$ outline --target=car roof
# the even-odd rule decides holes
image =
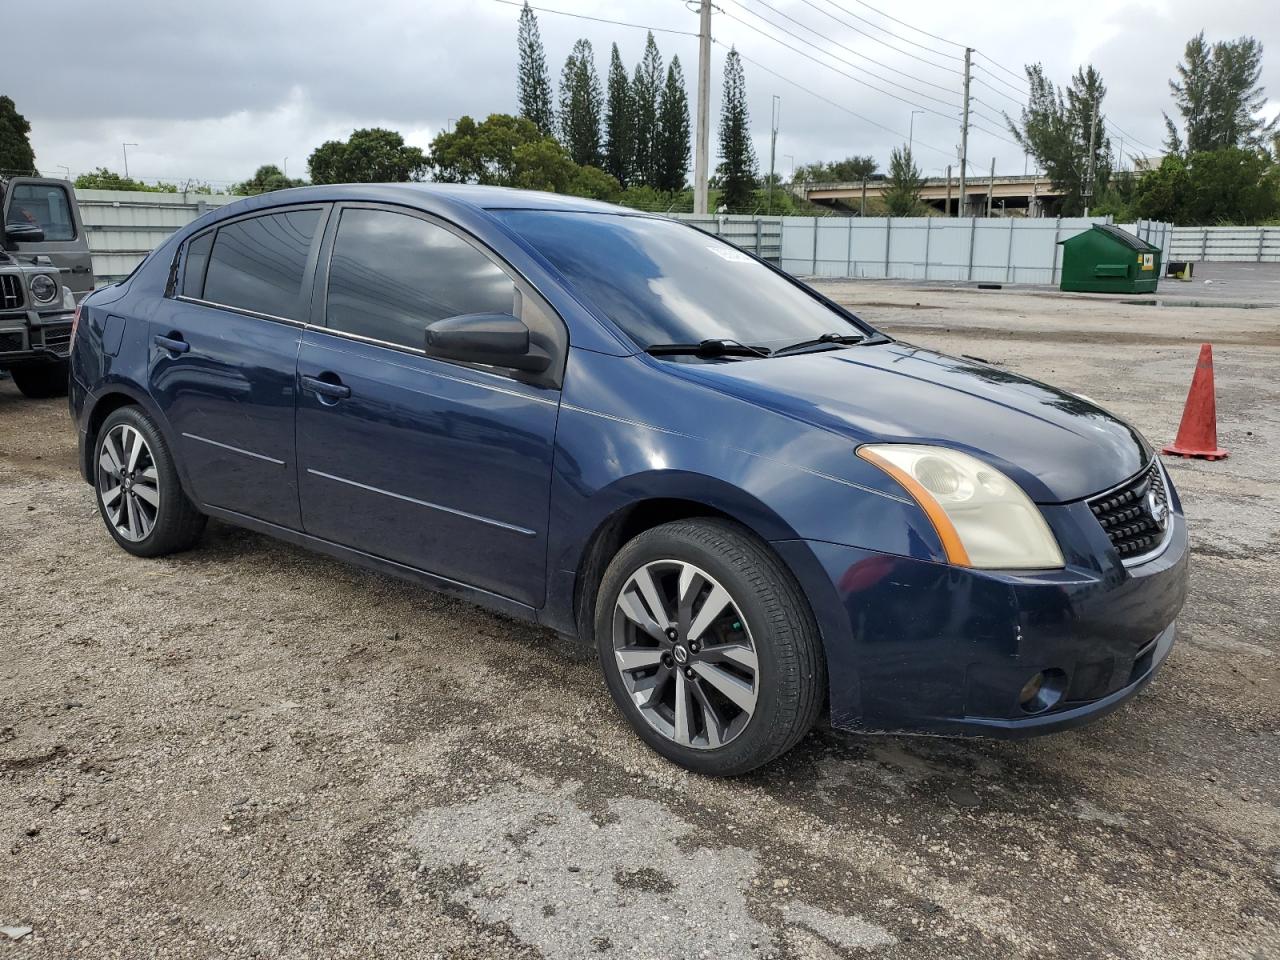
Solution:
[[[398,202],[414,206],[429,198],[453,206],[483,210],[516,209],[606,213],[641,213],[625,207],[594,200],[545,192],[494,186],[428,182],[408,183],[348,184],[307,186],[274,192],[247,199],[265,201],[260,204],[242,201],[234,205],[239,209],[284,203],[324,201],[353,201]]]

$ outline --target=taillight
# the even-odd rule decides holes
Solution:
[[[83,302],[79,302],[76,306],[73,314],[71,327],[70,340],[70,345],[74,347],[75,338],[82,310]]]

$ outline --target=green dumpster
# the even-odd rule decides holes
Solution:
[[[1091,229],[1059,242],[1064,247],[1060,289],[1066,291],[1134,294],[1156,292],[1161,266],[1161,249],[1113,225],[1107,224],[1094,224]]]

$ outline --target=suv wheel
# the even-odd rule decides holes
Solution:
[[[64,359],[52,362],[25,364],[11,368],[10,372],[15,384],[23,395],[32,399],[40,399],[65,396],[68,391],[69,363]]]
[[[594,618],[598,652],[611,695],[640,737],[658,753],[695,772],[720,776],[742,774],[785,753],[811,729],[824,701],[827,674],[818,631],[798,584],[765,545],[738,526],[719,520],[701,519],[669,523],[639,535],[624,546],[605,571]]]
[[[189,549],[199,539],[207,518],[197,510],[182,490],[172,456],[154,422],[140,408],[129,406],[111,413],[98,431],[95,449],[95,485],[97,505],[109,532],[120,546],[135,556],[154,557]]]

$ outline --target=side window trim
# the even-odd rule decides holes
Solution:
[[[75,242],[81,238],[81,230],[75,210],[75,206],[65,187],[58,184],[45,183],[40,186],[60,191],[68,216],[72,234],[70,238],[43,242],[56,243],[64,243]],[[14,201],[16,189],[31,185],[20,182],[11,185],[4,195],[4,204],[2,213],[3,219],[0,223],[0,229],[8,224],[11,207]]]
[[[553,366],[556,371],[553,387],[560,389],[569,343],[567,324],[551,304],[519,271],[475,236],[441,217],[418,209],[374,202],[347,201],[333,204],[319,252],[319,262],[315,271],[314,290],[308,327],[331,335],[421,357],[427,357],[424,349],[375,339],[330,327],[327,321],[327,302],[330,272],[338,227],[343,210],[363,209],[416,218],[441,228],[460,239],[487,259],[505,274],[515,287],[522,321],[525,303],[532,301],[551,322],[558,325],[563,335],[563,354]],[[515,372],[433,358],[438,362],[517,382],[526,382],[526,378],[517,376]]]
[[[334,205],[330,203],[304,203],[265,208],[219,221],[209,227],[190,236],[183,241],[180,255],[182,259],[174,299],[261,319],[302,327],[308,326],[307,318],[311,313],[318,260],[330,226],[337,218],[332,215]],[[303,269],[303,275],[299,293],[299,319],[270,314],[235,305],[225,304],[202,298],[218,230],[233,224],[260,217],[309,210],[319,211],[320,218]],[[214,236],[210,246],[210,254],[206,261],[200,289],[202,297],[188,296],[182,293],[189,245],[196,239],[210,234]]]

